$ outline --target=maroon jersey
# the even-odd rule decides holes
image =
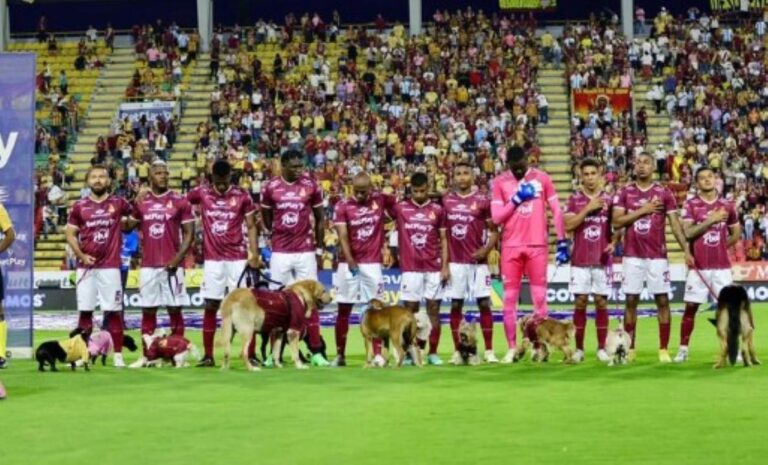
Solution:
[[[691,248],[697,267],[701,269],[730,269],[731,265],[728,255],[728,239],[729,227],[739,224],[739,220],[733,204],[721,197],[710,203],[698,196],[685,202],[683,207],[682,220],[697,224],[703,223],[711,211],[722,208],[726,210],[728,214],[727,220],[713,225],[702,235],[694,240]]]
[[[166,267],[179,251],[182,235],[182,224],[194,221],[189,202],[181,195],[172,191],[168,191],[158,196],[152,193],[145,196],[142,201],[135,203],[132,217],[141,222],[140,227],[142,239],[142,267]]]
[[[605,203],[602,210],[589,213],[585,218],[583,223],[576,228],[573,233],[573,242],[572,265],[579,267],[607,266],[611,255],[603,253],[611,239],[611,217],[612,199],[610,195],[602,191],[598,195]],[[576,215],[588,205],[591,198],[581,191],[570,196],[566,209],[566,215]]]
[[[210,185],[204,185],[191,190],[187,195],[187,200],[193,205],[199,205],[202,218],[203,236],[203,260],[221,261],[247,260],[247,247],[243,227],[246,216],[254,214],[257,209],[248,192],[236,186],[232,186],[222,195]]]
[[[261,208],[272,210],[272,252],[294,253],[315,251],[315,241],[313,229],[313,208],[322,206],[323,201],[322,190],[314,180],[305,175],[301,177],[291,184],[280,177],[271,178],[262,189],[261,196]]]
[[[637,210],[654,199],[660,200],[663,206],[662,211],[643,216],[632,224],[626,227],[625,244],[625,257],[631,257],[649,259],[662,259],[667,258],[665,228],[667,214],[676,210],[676,202],[670,191],[663,186],[655,183],[645,190],[640,189],[633,183],[621,189],[614,198],[614,207],[623,209],[627,213]]]
[[[284,331],[291,329],[303,333],[306,326],[306,308],[304,304],[295,292],[288,290],[276,291],[272,291],[264,289],[252,289],[252,292],[260,308],[264,310],[265,314],[263,323],[260,330],[261,334],[267,335],[276,329]]]
[[[392,209],[391,215],[395,220],[398,233],[398,242],[400,266],[402,272],[428,272],[441,271],[441,261],[440,230],[445,230],[445,216],[442,207],[431,201],[419,206],[410,199],[397,202]]]
[[[120,254],[122,246],[121,219],[131,214],[131,208],[128,202],[123,198],[110,195],[104,201],[96,202],[89,197],[76,201],[71,210],[67,224],[77,229],[79,242],[82,252],[95,258],[95,262],[92,268],[119,268],[121,263]],[[83,264],[78,261],[78,267],[85,268]]]
[[[178,335],[172,335],[156,338],[147,349],[146,355],[149,361],[160,359],[165,360],[171,360],[175,356],[189,349],[190,341],[182,336]]]
[[[346,225],[348,234],[350,248],[355,259],[359,263],[382,263],[382,250],[385,238],[384,227],[385,213],[394,206],[396,199],[392,196],[376,192],[369,195],[366,202],[360,204],[355,198],[348,198],[341,201],[336,205],[334,212],[334,223]],[[342,263],[347,260],[340,251],[339,259]]]
[[[479,262],[473,258],[473,254],[485,245],[487,238],[487,226],[490,219],[490,199],[478,192],[473,192],[465,196],[453,192],[443,196],[442,205],[445,213],[447,236],[449,251],[450,262],[467,264],[478,263],[486,263],[485,259]]]

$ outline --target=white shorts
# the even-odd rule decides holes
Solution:
[[[79,311],[94,311],[97,306],[103,311],[123,311],[123,294],[120,271],[117,267],[107,269],[77,269],[76,276],[76,288],[77,306]]]
[[[649,293],[653,295],[668,294],[671,289],[668,260],[664,259],[644,259],[633,257],[626,257],[623,262],[624,281],[623,282],[623,293],[631,295],[637,295],[641,294],[645,283]]]
[[[333,276],[333,284],[336,291],[336,299],[337,303],[355,304],[358,303],[367,303],[372,299],[379,298],[383,295],[384,285],[382,270],[382,265],[377,263],[358,264],[358,274],[353,277],[349,271],[348,263],[339,263],[336,273]]]
[[[570,276],[569,291],[575,295],[596,295],[609,296],[611,293],[611,280],[605,267],[582,267],[570,266]]]
[[[447,297],[456,300],[470,300],[486,298],[491,295],[491,276],[487,264],[475,264],[449,263],[450,275],[450,283],[447,289]]]
[[[271,255],[270,268],[271,279],[286,286],[300,280],[309,279],[317,280],[317,261],[315,252],[289,253],[282,253],[276,252]],[[271,287],[276,288],[280,286],[277,284],[271,284]]]
[[[169,276],[165,268],[152,268],[142,267],[140,271],[139,291],[141,304],[142,308],[173,307],[190,306],[190,301],[189,296],[186,291],[184,279],[184,268],[178,268],[175,274],[175,278],[169,280]]]
[[[707,302],[710,293],[707,283],[715,293],[715,301],[723,287],[733,284],[733,277],[730,269],[704,269],[697,272],[689,269],[686,282],[683,302],[703,304]],[[705,284],[702,280],[698,273],[702,275],[707,284]]]
[[[401,276],[401,300],[407,302],[419,302],[423,299],[428,300],[442,300],[442,287],[440,281],[440,272],[403,272]]]
[[[201,285],[201,294],[204,299],[219,300],[223,300],[227,291],[230,291],[238,287],[238,282],[248,261],[244,260],[235,260],[233,261],[205,261],[203,268],[203,279]],[[245,286],[245,279],[243,279],[242,286]]]

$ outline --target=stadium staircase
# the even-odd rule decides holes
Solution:
[[[542,152],[539,166],[551,176],[563,207],[572,190],[572,180],[570,154],[570,101],[563,70],[550,68],[541,68],[538,73],[537,84],[542,94],[546,96],[549,104],[549,122],[545,125],[539,124],[537,131],[538,142]],[[556,238],[553,231],[550,240],[550,253],[554,252],[554,245]]]
[[[637,80],[632,91],[634,109],[635,113],[644,105],[647,113],[647,126],[648,138],[646,148],[653,155],[659,144],[663,145],[668,152],[672,146],[670,130],[670,121],[665,109],[660,114],[656,114],[653,102],[646,100],[646,96],[648,92],[652,87],[653,81],[645,81]],[[680,247],[672,234],[669,222],[667,222],[666,233],[666,239],[669,258],[671,263],[684,263],[684,256]]]
[[[208,54],[199,53],[197,61],[188,68],[189,79],[187,88],[183,95],[182,116],[181,122],[177,130],[177,139],[170,156],[169,161],[171,176],[171,186],[178,190],[181,182],[181,171],[185,162],[190,162],[194,166],[193,154],[197,142],[196,129],[199,123],[208,121],[210,114],[210,94],[214,87],[213,81],[208,80],[210,58]]]

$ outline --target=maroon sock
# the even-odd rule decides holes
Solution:
[[[372,341],[374,355],[381,355],[382,342],[381,339],[375,338]]]
[[[669,322],[663,323],[659,321],[659,331],[660,345],[660,349],[666,350],[668,347],[670,337],[671,327],[671,323]]]
[[[79,311],[78,327],[84,331],[92,330],[93,326],[93,311]]]
[[[624,323],[624,330],[630,335],[631,339],[631,349],[635,349],[635,328],[636,324],[635,322],[631,323],[630,323],[626,321]]]
[[[584,351],[584,341],[586,321],[587,319],[586,309],[575,309],[573,316],[573,322],[575,329],[575,342],[577,350]]]
[[[185,331],[185,327],[183,315],[180,309],[169,309],[168,311],[170,322],[171,335],[184,336]]]
[[[485,349],[488,350],[492,350],[493,332],[493,326],[494,322],[492,313],[490,309],[480,309],[480,324],[484,341]]]
[[[604,349],[608,330],[609,322],[609,317],[607,309],[597,309],[596,314],[596,324],[598,345],[598,349]]]
[[[122,312],[113,311],[111,312],[106,312],[106,323],[107,329],[113,341],[114,351],[116,353],[121,353],[123,345],[124,333]]]
[[[687,303],[685,309],[681,324],[680,339],[680,346],[689,346],[690,337],[694,329],[695,323],[695,318],[698,308],[698,304]]]
[[[338,313],[335,325],[335,339],[337,350],[337,355],[342,357],[345,355],[345,351],[349,326],[349,319],[353,308],[353,304],[343,303],[338,303]]]
[[[450,328],[455,350],[458,350],[459,344],[459,327],[463,317],[461,308],[451,308],[450,315]]]
[[[157,314],[156,310],[142,310],[141,331],[141,335],[151,335],[155,332],[157,325]],[[143,351],[144,356],[147,356],[146,349],[147,351],[147,347],[143,347]],[[142,345],[144,345],[142,340]]]
[[[438,347],[441,334],[441,326],[438,318],[438,323],[434,324],[430,332],[429,339],[429,355],[437,354]]]
[[[317,350],[322,347],[322,340],[320,334],[320,325],[319,314],[316,309],[312,311],[310,316],[307,321],[307,334],[308,336],[310,349],[313,351]]]
[[[204,356],[207,358],[213,358],[214,339],[217,326],[217,320],[218,302],[214,304],[206,304],[203,316],[203,334]]]

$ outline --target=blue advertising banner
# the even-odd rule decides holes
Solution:
[[[8,346],[14,357],[31,357],[32,338],[33,282],[32,278],[34,241],[34,185],[33,180],[35,117],[35,66],[36,58],[34,54],[0,54],[0,201],[7,209],[16,234],[16,240],[8,250],[0,255],[0,271],[3,275],[5,288],[4,309],[5,318],[8,323]]]

